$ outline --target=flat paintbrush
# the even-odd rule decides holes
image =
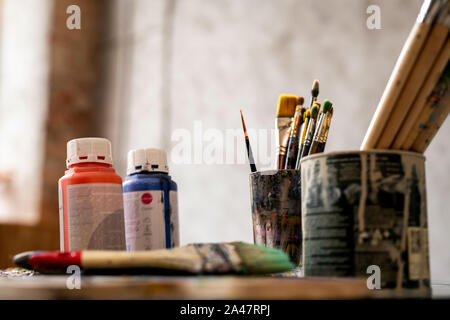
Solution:
[[[251,170],[251,172],[256,172],[257,170],[253,156],[251,147],[244,120],[242,110],[240,110],[242,123],[244,133],[245,137],[245,141],[247,150],[247,153]]]
[[[280,95],[278,102],[277,111],[276,125],[277,131],[278,151],[277,149],[278,157],[277,169],[284,169],[286,158],[286,153],[289,139],[290,135],[291,125],[295,113],[295,109],[297,104],[297,96],[291,95]]]
[[[79,266],[83,272],[91,274],[211,274],[257,274],[276,273],[290,270],[295,267],[286,254],[278,249],[238,242],[230,243],[215,243],[193,244],[171,249],[129,252],[125,251],[97,251],[93,250],[64,252],[52,251],[25,252],[14,257],[14,263],[23,268],[35,270],[42,273],[66,273],[67,268],[72,265]]]

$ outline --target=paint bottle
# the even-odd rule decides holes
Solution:
[[[137,149],[129,151],[128,156],[127,177],[123,185],[124,197],[125,231],[126,229],[126,245],[128,251],[172,248],[179,245],[178,210],[177,195],[177,185],[171,178],[168,173],[167,157],[165,150],[153,149]]]
[[[67,168],[65,174],[59,181],[60,243],[61,251],[94,249],[101,250],[125,250],[125,233],[123,211],[122,180],[112,167],[111,142],[103,138],[82,138],[72,140],[67,143],[67,158],[66,162]]]

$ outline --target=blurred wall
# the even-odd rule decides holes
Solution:
[[[278,95],[284,93],[304,95],[308,101],[312,80],[320,79],[320,99],[328,98],[334,101],[335,109],[327,150],[358,149],[402,47],[419,11],[422,0],[369,1],[353,0],[283,0],[209,1],[193,0],[116,1],[110,19],[110,35],[104,40],[107,46],[103,56],[108,63],[105,102],[105,135],[112,139],[114,157],[120,173],[125,176],[126,152],[131,148],[158,147],[170,150],[180,142],[171,140],[173,132],[189,132],[194,143],[198,142],[194,134],[212,129],[211,136],[224,137],[227,129],[241,130],[239,109],[243,109],[248,129],[273,129]],[[170,173],[179,185],[180,218],[182,243],[197,241],[252,240],[248,178],[249,168],[247,164],[207,164],[200,160],[199,164],[171,164]],[[448,175],[450,151],[446,138],[450,133],[450,124],[448,120],[426,153],[432,277],[433,282],[449,281],[450,251],[446,248],[449,241],[450,216],[446,199],[450,189]],[[366,27],[367,7],[375,3],[381,7],[381,30],[370,30]],[[237,140],[236,151],[245,149],[242,133]],[[208,147],[208,137],[200,136],[200,146]],[[260,141],[253,137],[254,150]]]
[[[0,4],[0,132],[0,174],[9,175],[10,179],[6,182],[0,181],[0,222],[17,222],[31,224],[39,220],[39,203],[41,195],[41,169],[43,160],[42,151],[44,147],[44,136],[40,133],[44,132],[48,97],[48,80],[49,50],[48,41],[50,30],[50,21],[52,5],[50,0],[35,1],[31,0],[2,0]]]

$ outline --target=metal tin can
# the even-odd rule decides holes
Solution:
[[[253,227],[254,240],[255,244],[278,248],[286,252],[289,256],[292,262],[299,266],[301,259],[301,200],[300,177],[300,171],[296,170],[269,170],[250,174],[250,181]]]
[[[305,276],[360,276],[369,277],[373,270],[378,270],[381,276],[380,283],[381,288],[416,288],[429,290],[429,259],[424,156],[416,153],[390,150],[367,150],[318,154],[306,157],[301,162],[302,186],[303,252],[303,270]]]

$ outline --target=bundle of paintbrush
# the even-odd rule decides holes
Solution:
[[[277,159],[277,169],[294,169],[299,170],[301,158],[315,153],[324,152],[327,140],[334,108],[329,100],[324,100],[322,104],[317,101],[319,93],[319,81],[315,79],[311,91],[311,99],[308,107],[304,106],[305,98],[300,96],[283,94],[279,96],[276,121]],[[254,161],[250,143],[241,110],[241,117],[251,172],[257,171]]]
[[[281,95],[279,98],[276,121],[278,137],[278,158],[277,169],[299,169],[301,158],[311,154],[324,152],[333,113],[332,103],[328,100],[324,100],[322,104],[317,101],[319,90],[319,81],[315,80],[312,87],[309,107],[304,106],[304,98],[291,95]]]
[[[409,150],[423,153],[429,144],[449,112],[450,108],[448,93],[450,46],[449,34],[450,28],[450,2],[446,0],[425,0],[416,22],[401,52],[365,137],[361,149],[392,149]]]

